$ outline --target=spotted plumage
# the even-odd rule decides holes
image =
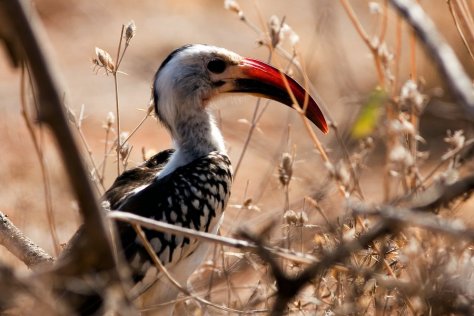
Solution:
[[[185,227],[207,232],[212,231],[222,215],[230,195],[230,190],[232,179],[232,170],[230,162],[227,156],[215,151],[210,153],[174,170],[174,172],[161,178],[157,177],[170,158],[174,151],[170,150],[157,154],[141,166],[123,173],[114,183],[104,196],[104,200],[110,203],[110,209],[131,212],[141,216]],[[193,253],[198,244],[195,239],[184,238],[151,230],[145,230],[146,236],[151,243],[160,260],[166,265],[175,264]],[[122,248],[127,261],[131,262],[133,277],[135,282],[141,281],[151,263],[151,259],[131,226],[125,223],[118,223],[119,233]]]

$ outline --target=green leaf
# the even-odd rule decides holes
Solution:
[[[386,93],[384,90],[377,86],[371,93],[367,101],[363,106],[352,128],[352,132],[351,133],[353,138],[358,139],[366,137],[373,133],[377,124],[381,112],[382,106],[386,99]]]

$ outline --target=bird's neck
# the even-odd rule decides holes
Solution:
[[[197,159],[207,155],[211,152],[216,151],[225,154],[226,152],[223,137],[211,114],[206,111],[201,111],[190,113],[188,111],[183,113],[178,113],[173,127],[170,132],[174,142],[175,152],[168,163],[162,171],[159,176],[162,177],[172,172],[177,168],[188,164]]]
[[[222,135],[215,122],[211,114],[206,111],[200,111],[190,115],[188,113],[182,114],[177,117],[174,128],[171,132],[174,143],[176,149],[188,155],[190,159],[195,159],[206,155],[213,151],[225,152],[224,141]]]

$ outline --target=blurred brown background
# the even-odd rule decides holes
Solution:
[[[78,114],[84,104],[83,129],[97,162],[102,160],[105,133],[103,127],[108,112],[114,112],[115,106],[113,79],[101,70],[96,73],[91,60],[96,46],[108,51],[115,60],[121,26],[133,18],[138,29],[120,67],[127,74],[119,76],[119,88],[122,130],[131,131],[142,118],[149,101],[151,80],[160,63],[174,49],[186,43],[205,43],[224,47],[246,56],[268,60],[268,49],[257,44],[262,37],[237,18],[236,14],[224,9],[224,1],[201,0],[195,1],[151,0],[136,1],[96,0],[62,1],[58,0],[38,0],[31,3],[39,12],[48,33],[64,78],[66,104]],[[324,101],[327,111],[340,126],[344,139],[352,144],[347,132],[361,107],[377,84],[374,61],[337,0],[257,1],[243,0],[239,3],[247,19],[263,30],[273,14],[285,20],[299,36],[298,51],[304,62],[309,78]],[[287,125],[291,124],[291,146],[296,145],[295,175],[290,194],[291,203],[301,204],[303,196],[319,191],[323,183],[325,170],[297,115],[285,107],[272,103],[265,113],[252,140],[236,179],[230,204],[238,205],[251,196],[261,212],[229,207],[223,230],[224,235],[242,225],[253,227],[262,223],[272,214],[283,212],[284,194],[276,176],[279,154],[287,150]],[[0,192],[1,208],[26,234],[52,254],[53,250],[47,223],[41,174],[31,141],[20,113],[20,71],[12,68],[4,51],[0,49],[0,147],[1,157],[0,178],[3,186]],[[417,67],[424,91],[432,97],[421,122],[422,134],[427,140],[426,149],[436,156],[443,151],[442,136],[448,128],[465,128],[468,132],[472,123],[465,120],[440,82],[432,63],[419,47],[417,54]],[[66,242],[80,223],[78,211],[51,139],[45,129],[43,136],[53,193],[53,205],[60,241]],[[216,113],[228,145],[231,160],[235,164],[241,153],[256,101],[255,97],[224,97],[215,102]],[[435,21],[438,28],[455,50],[466,68],[472,70],[473,64],[461,41],[445,1],[419,1]],[[153,119],[149,119],[130,141],[133,148],[129,166],[141,162],[141,149],[158,151],[171,147],[169,136]],[[361,180],[367,200],[377,200],[381,194],[379,160],[376,155]],[[369,2],[384,2],[353,0],[351,4],[370,36],[377,34],[380,27],[379,16],[369,11]],[[402,81],[408,79],[408,27],[404,25],[400,68]],[[338,193],[329,186],[325,191],[328,197],[326,208],[333,216],[338,210]],[[333,136],[318,134],[335,159],[341,155]],[[395,13],[390,9],[387,36],[388,50],[393,51]],[[116,175],[113,154],[108,161],[106,184],[110,185]],[[16,259],[0,248],[1,259],[16,263]],[[286,41],[284,46],[292,50]]]

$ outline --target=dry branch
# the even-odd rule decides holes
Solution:
[[[327,254],[318,262],[311,264],[295,277],[291,277],[286,274],[275,259],[272,253],[265,247],[262,239],[247,232],[240,232],[243,237],[252,241],[258,245],[258,253],[263,260],[269,264],[276,282],[278,290],[276,294],[275,303],[273,307],[271,315],[275,316],[279,316],[284,314],[288,304],[309,282],[329,268],[337,263],[344,261],[349,256],[356,251],[366,247],[376,239],[381,236],[385,235],[394,231],[396,227],[386,222],[382,222],[377,224],[371,229],[367,231],[358,238],[346,243],[342,243],[333,251]]]
[[[405,226],[403,227],[415,226],[427,229],[436,232],[444,233],[456,237],[462,238],[472,242],[474,241],[474,230],[466,227],[460,220],[447,220],[432,214],[416,212],[410,209],[393,207],[394,206],[383,206],[376,209],[366,207],[360,204],[352,204],[349,206],[357,215],[372,215],[381,217],[385,221]]]
[[[391,3],[413,28],[416,34],[439,69],[451,90],[454,95],[458,98],[459,103],[467,114],[474,118],[474,93],[470,79],[464,70],[462,65],[452,49],[437,30],[435,25],[427,14],[423,10],[419,4],[412,0],[390,0]]]
[[[77,196],[81,212],[83,216],[88,236],[92,242],[88,253],[97,251],[97,254],[105,254],[99,261],[103,267],[114,268],[113,254],[110,245],[110,239],[106,227],[104,219],[88,177],[88,173],[66,119],[63,107],[61,80],[49,52],[48,41],[39,20],[33,11],[27,12],[22,1],[2,1],[0,5],[0,10],[3,11],[7,20],[3,22],[9,24],[11,29],[16,31],[12,36],[18,49],[16,53],[20,59],[28,62],[37,86],[40,107],[39,119],[50,127],[54,133],[72,185]]]
[[[54,262],[54,258],[52,257],[44,250],[27,237],[8,219],[6,215],[0,212],[0,245],[2,245],[10,252],[27,265],[31,270],[46,264],[50,264]]]
[[[83,239],[64,260],[58,260],[58,264],[53,273],[78,277],[88,273],[102,271],[109,275],[110,284],[115,285],[123,298],[125,292],[122,285],[117,267],[110,236],[103,212],[99,206],[98,201],[89,179],[87,170],[66,118],[63,103],[63,89],[61,85],[62,81],[50,51],[49,42],[41,23],[34,10],[23,1],[18,0],[0,1],[0,13],[2,30],[0,32],[0,36],[7,39],[8,49],[15,59],[23,62],[27,62],[35,83],[38,94],[39,112],[39,121],[48,125],[51,129],[56,139],[60,153],[64,162],[66,171],[77,199],[84,222],[84,230]]]
[[[199,239],[208,242],[210,242],[239,249],[243,251],[250,251],[254,252],[260,247],[257,244],[246,241],[199,231],[151,219],[126,212],[118,211],[112,211],[107,214],[112,219],[117,220],[140,226],[149,229],[171,234],[176,235]],[[266,247],[266,250],[276,256],[298,263],[310,264],[315,262],[316,259],[312,256],[301,253],[295,252],[277,247]]]

